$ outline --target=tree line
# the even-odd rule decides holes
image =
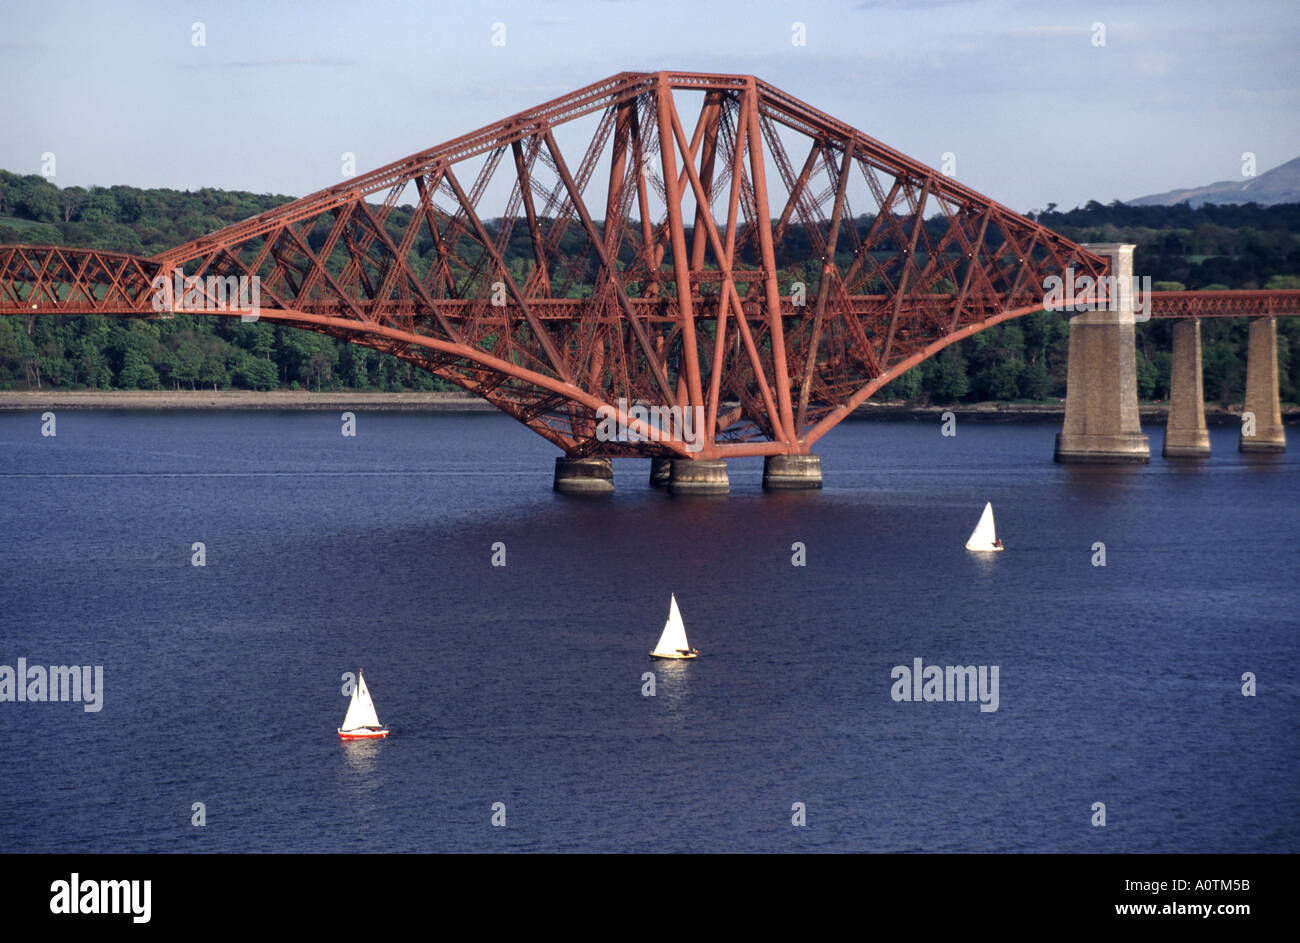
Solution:
[[[0,317],[0,389],[195,389],[434,390],[454,387],[400,360],[344,341],[266,323],[177,314],[173,319],[152,321],[94,316]],[[1033,218],[1076,242],[1134,242],[1137,273],[1151,276],[1155,290],[1300,288],[1300,204],[1148,207],[1093,203],[1062,213],[1052,204]],[[290,197],[211,189],[187,191],[125,187],[59,188],[40,175],[19,176],[0,169],[0,242],[76,246],[151,255],[283,204]],[[877,397],[913,402],[1042,401],[1065,396],[1068,326],[1065,314],[1039,313],[995,326],[952,346],[891,383]],[[1238,403],[1245,392],[1246,319],[1207,319],[1202,323],[1206,398],[1211,402]],[[1154,321],[1137,326],[1138,394],[1147,400],[1168,398],[1172,323]],[[599,262],[575,224],[560,242],[555,293],[577,298],[586,294]],[[791,225],[778,255],[782,283],[816,284],[819,268],[807,231]],[[1279,318],[1280,382],[1283,401],[1300,400],[1300,318]],[[516,226],[504,254],[511,272],[521,277],[533,262],[526,226]],[[435,248],[427,234],[413,246],[411,265],[426,272]],[[397,243],[413,209],[398,205],[384,224]],[[314,249],[325,243],[329,223],[322,222],[307,236]],[[937,241],[947,221],[938,216],[925,223]],[[864,216],[849,222],[865,235],[873,219]],[[847,262],[847,240],[840,238],[840,261]],[[327,263],[334,270],[343,263],[340,255]],[[624,262],[635,248],[624,246]]]

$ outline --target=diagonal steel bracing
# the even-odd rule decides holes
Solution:
[[[481,396],[573,455],[678,455],[697,458],[803,453],[878,388],[951,343],[1001,321],[1040,309],[1049,275],[1105,276],[1109,261],[752,76],[660,72],[621,74],[149,258],[95,250],[40,246],[0,246],[0,315],[69,314],[170,315],[178,300],[157,311],[158,286],[176,274],[198,279],[198,312],[231,317],[201,280],[242,276],[261,280],[259,318],[334,336],[392,354]],[[1152,316],[1189,317],[1297,313],[1300,292],[1155,293]],[[696,450],[642,421],[637,405],[700,410],[704,421],[704,448]],[[601,408],[613,410],[646,441],[605,441],[597,421]]]

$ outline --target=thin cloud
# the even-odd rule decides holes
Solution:
[[[572,86],[551,84],[506,84],[488,86],[484,85],[462,86],[453,93],[464,99],[476,101],[498,101],[503,99],[526,98],[536,98],[536,105],[574,90]]]
[[[331,57],[280,57],[264,59],[206,63],[188,63],[183,68],[200,69],[235,69],[297,67],[301,66],[337,68],[357,65],[360,61],[353,58]]]
[[[1151,50],[1143,53],[1138,57],[1135,66],[1139,74],[1151,77],[1162,77],[1170,74],[1175,58],[1168,53],[1158,50]]]
[[[960,5],[981,5],[988,0],[859,0],[858,7],[862,9],[904,9],[931,8]]]
[[[1034,25],[1030,26],[1013,28],[1009,32],[1014,35],[1031,35],[1035,36],[1052,35],[1078,35],[1090,33],[1089,27],[1078,25]]]
[[[1006,32],[1007,35],[1021,37],[1051,37],[1056,36],[1069,37],[1090,35],[1097,22],[1103,25],[1108,37],[1120,37],[1131,41],[1141,38],[1140,30],[1133,22],[1119,23],[1103,20],[1081,24],[1043,24],[1009,28]]]

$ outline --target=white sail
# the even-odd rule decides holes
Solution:
[[[683,622],[676,601],[674,594],[671,599],[670,613],[658,642],[652,654],[661,655],[676,655],[683,651],[690,651]]]
[[[975,528],[965,546],[968,551],[993,551],[1002,549],[997,544],[997,540],[991,501],[986,506]]]
[[[381,727],[372,699],[363,678],[358,671],[358,680],[351,699],[341,730],[346,731],[364,727]]]

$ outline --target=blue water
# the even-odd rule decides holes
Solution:
[[[1300,614],[1300,461],[1239,456],[1233,428],[1212,429],[1214,457],[1186,465],[1161,460],[1155,427],[1149,467],[1086,470],[1051,463],[1054,425],[964,425],[949,439],[933,423],[846,423],[821,442],[826,488],[814,494],[764,495],[760,459],[732,461],[730,498],[680,500],[647,487],[648,461],[616,460],[617,494],[594,500],[552,493],[553,447],[505,417],[360,413],[356,438],[341,437],[338,413],[156,413],[60,411],[56,438],[41,437],[38,413],[0,413],[0,664],[104,665],[104,709],[94,714],[73,703],[0,703],[0,851],[868,851],[1293,852],[1300,849]],[[999,710],[982,713],[976,703],[895,703],[891,669],[919,658],[936,665],[999,665]],[[334,734],[346,708],[340,675],[362,665],[390,740],[342,745]],[[648,659],[674,592],[700,660],[674,664]],[[991,559],[964,552],[963,543],[988,499],[1008,551]],[[1259,695],[1243,697],[1241,675],[1255,672]],[[193,542],[206,543],[206,567],[191,566]],[[1091,826],[1093,802],[1106,803],[1106,827]],[[806,567],[790,565],[794,542],[806,544]],[[805,803],[807,827],[791,826],[794,802]],[[505,543],[506,567],[492,567],[493,543]],[[506,827],[492,826],[493,803],[505,803]],[[205,804],[206,826],[191,825],[194,802]],[[646,671],[655,672],[656,696],[641,695]],[[1091,565],[1097,541],[1106,544],[1106,567]]]

